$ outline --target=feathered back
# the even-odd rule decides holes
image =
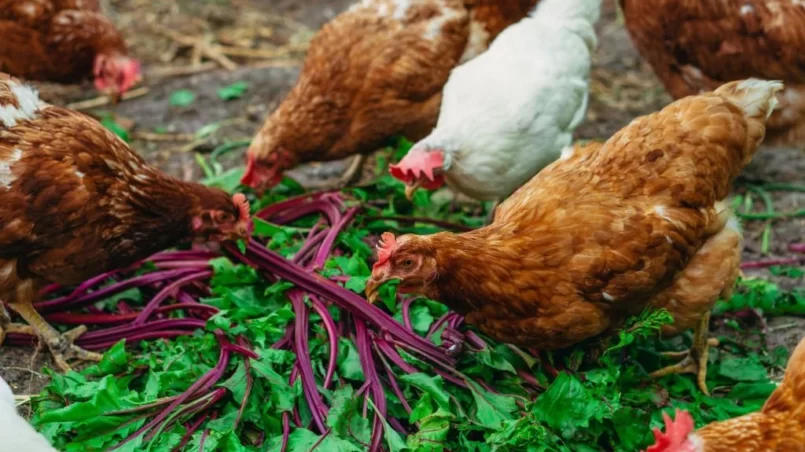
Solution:
[[[769,398],[763,408],[763,413],[776,412],[783,412],[787,413],[794,418],[799,420],[803,428],[805,428],[805,338],[803,338],[797,346],[789,360],[785,376],[783,382]]]
[[[541,0],[530,16],[534,17],[538,15],[560,20],[582,19],[589,23],[596,23],[600,16],[601,0]]]

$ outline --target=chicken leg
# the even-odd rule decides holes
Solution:
[[[0,347],[3,343],[7,333],[21,333],[30,335],[35,334],[32,328],[26,325],[12,323],[9,315],[5,308],[4,304],[0,301]]]
[[[682,359],[678,363],[656,371],[650,374],[650,378],[658,378],[672,374],[676,374],[691,373],[697,375],[697,383],[699,388],[705,395],[709,395],[706,383],[707,367],[709,352],[709,347],[718,346],[719,342],[716,338],[708,338],[709,328],[710,312],[708,311],[700,320],[695,329],[692,347],[688,351],[680,352],[669,352],[661,354],[665,357],[673,359]]]
[[[359,154],[354,157],[346,170],[338,180],[338,188],[345,188],[359,180],[361,176],[364,165],[367,159],[367,156],[363,154]]]
[[[41,340],[47,345],[53,356],[56,366],[65,373],[72,369],[67,361],[73,359],[83,361],[100,361],[103,355],[86,351],[74,345],[73,342],[86,331],[86,327],[82,326],[69,331],[62,335],[46,322],[44,318],[36,311],[29,297],[23,297],[22,301],[16,301],[8,305],[22,317]],[[27,291],[33,296],[33,289],[27,290],[18,290],[18,296]]]

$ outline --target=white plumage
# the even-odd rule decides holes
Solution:
[[[18,414],[12,390],[3,378],[0,376],[0,452],[57,452],[42,435],[37,432],[25,419]]]
[[[504,30],[485,53],[453,70],[446,85],[437,126],[430,135],[415,145],[411,152],[444,151],[443,176],[450,187],[470,197],[481,200],[502,200],[547,165],[558,158],[563,148],[571,144],[574,130],[583,120],[586,113],[591,56],[597,42],[594,27],[600,15],[601,0],[542,0],[530,16]],[[401,172],[409,171],[404,159],[400,164]],[[415,178],[423,176],[415,170],[406,174]]]

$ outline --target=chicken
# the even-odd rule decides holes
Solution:
[[[507,26],[525,17],[537,0],[363,0],[325,25],[312,41],[298,82],[281,104],[268,118],[253,140],[247,152],[247,167],[241,183],[261,191],[279,183],[285,170],[313,161],[330,161],[358,155],[341,183],[349,183],[360,168],[364,156],[376,150],[395,136],[402,135],[414,140],[422,139],[435,126],[441,100],[441,91],[452,69],[461,62],[468,61],[484,51],[491,40]]]
[[[11,389],[3,378],[0,376],[0,450],[5,451],[48,452],[57,452],[42,435],[37,432],[23,417],[18,414],[14,397]]]
[[[0,71],[31,80],[40,80],[64,83],[72,83],[93,76],[95,85],[99,91],[119,97],[139,81],[141,76],[139,62],[128,56],[127,47],[121,35],[112,22],[102,15],[97,0],[0,0],[0,64]]]
[[[620,0],[627,28],[640,54],[649,62],[669,93],[676,98],[711,90],[726,82],[752,77],[765,79],[782,80],[787,86],[778,96],[779,106],[768,122],[768,133],[764,144],[776,146],[805,146],[805,65],[801,56],[805,51],[805,4],[800,0],[708,0],[690,1],[668,0]]]
[[[663,435],[658,429],[654,429],[655,444],[646,450],[650,452],[805,452],[805,338],[799,344],[790,358],[783,382],[771,395],[760,411],[732,419],[709,424],[694,432],[694,421],[688,412],[677,410],[674,422],[666,413],[664,416],[666,431]]]
[[[562,149],[572,144],[573,130],[584,120],[587,104],[591,54],[596,44],[594,25],[600,14],[601,0],[542,0],[531,15],[503,31],[484,54],[453,70],[444,89],[443,100],[437,125],[430,135],[415,145],[399,163],[390,167],[391,175],[406,183],[409,199],[415,187],[438,188],[446,182],[454,190],[475,199],[501,201],[544,167],[558,158]]]
[[[369,301],[375,301],[380,284],[393,279],[399,280],[398,292],[420,294],[447,304],[486,334],[498,340],[541,349],[561,349],[618,328],[628,316],[638,314],[653,303],[667,305],[688,326],[681,302],[696,310],[698,335],[707,335],[705,315],[738,269],[707,268],[703,264],[720,256],[737,256],[740,251],[736,222],[721,202],[728,194],[731,182],[749,161],[764,136],[766,119],[775,105],[775,96],[783,84],[752,79],[725,85],[714,92],[682,99],[651,115],[638,118],[604,143],[571,148],[499,205],[492,224],[464,234],[440,233],[427,236],[384,234],[366,291]],[[706,374],[705,361],[693,359],[691,367],[700,375]],[[695,359],[705,352],[699,342],[689,354]],[[688,281],[704,285],[690,291]]]
[[[98,359],[98,355],[81,350],[71,343],[84,329],[60,335],[32,307],[39,289],[46,283],[73,285],[102,272],[127,266],[187,239],[204,242],[248,237],[250,225],[248,202],[242,193],[231,197],[224,192],[195,183],[176,180],[151,167],[122,141],[93,119],[77,112],[43,103],[33,88],[0,73],[0,298],[26,321],[28,326],[10,324],[7,313],[0,302],[0,344],[6,331],[35,332],[49,348],[60,369],[69,369],[68,359]]]

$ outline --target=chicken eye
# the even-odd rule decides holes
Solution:
[[[234,217],[230,213],[226,212],[220,212],[216,220],[220,223],[225,223],[233,221]]]
[[[406,259],[405,259],[402,264],[403,267],[408,268],[412,267],[414,263],[412,259],[410,258]]]

